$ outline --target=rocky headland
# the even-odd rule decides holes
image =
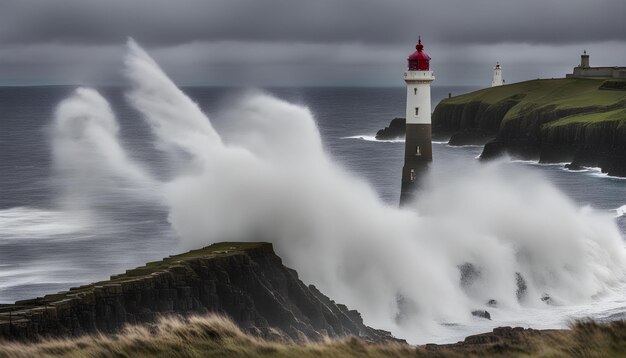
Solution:
[[[619,80],[585,79],[568,79],[536,80],[489,88],[443,100],[436,106],[432,119],[434,133],[451,133],[450,144],[480,144],[487,140],[481,158],[493,158],[506,152],[513,156],[548,163],[568,162],[572,168],[583,167],[600,167],[603,172],[616,176],[626,176],[626,85],[626,81]]]
[[[359,313],[331,300],[314,287],[305,285],[294,270],[285,267],[269,243],[220,243],[155,262],[112,276],[110,280],[73,288],[67,291],[27,300],[18,301],[11,305],[0,305],[0,340],[32,340],[41,336],[50,337],[76,336],[98,332],[115,333],[128,324],[152,323],[165,315],[187,316],[212,313],[225,315],[231,319],[246,333],[266,339],[302,341],[311,340],[318,341],[325,337],[336,338],[354,336],[370,342],[398,341],[388,332],[365,326]]]
[[[614,176],[626,177],[626,80],[619,80],[567,78],[535,80],[489,88],[442,100],[436,107],[432,115],[433,137],[449,137],[449,145],[485,145],[480,158],[489,159],[507,153],[515,157],[547,163],[569,163],[567,167],[573,169],[584,167],[599,167],[604,172]],[[401,138],[404,134],[404,118],[395,118],[390,126],[377,132],[377,139]]]

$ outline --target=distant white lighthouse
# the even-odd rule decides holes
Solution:
[[[430,85],[435,80],[434,73],[429,68],[430,56],[423,49],[420,36],[415,52],[408,57],[408,70],[403,74],[407,87],[405,157],[402,175],[402,181],[400,201],[401,205],[412,199],[420,176],[426,169],[432,158],[431,119],[431,100]]]
[[[492,87],[501,86],[505,83],[504,82],[502,75],[502,69],[499,63],[497,62],[494,68],[494,70],[492,82]]]

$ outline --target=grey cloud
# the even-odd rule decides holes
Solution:
[[[488,85],[492,64],[499,59],[505,65],[505,76],[510,82],[533,78],[562,76],[577,63],[582,49],[590,49],[593,65],[623,65],[626,60],[626,1],[622,0],[356,0],[175,0],[117,0],[95,1],[73,0],[0,0],[0,84],[97,83],[119,83],[126,37],[131,36],[147,49],[177,82],[185,84],[250,85],[403,85],[399,77],[418,34],[422,34],[437,75],[437,84],[465,84]]]
[[[102,44],[118,43],[131,35],[144,44],[163,46],[196,41],[261,41],[327,43],[332,42],[391,43],[395,44],[413,42],[419,32],[432,41],[455,44],[464,43],[530,42],[535,43],[570,43],[599,40],[626,40],[626,2],[622,0],[536,0],[514,1],[490,0],[317,0],[305,1],[283,0],[213,0],[209,1],[187,0],[118,0],[96,1],[68,0],[49,1],[39,0],[4,0],[0,6],[0,43],[35,43],[48,42]]]
[[[224,41],[220,42],[198,42],[172,46],[147,48],[167,73],[179,84],[244,86],[253,85],[297,85],[370,85],[401,86],[406,56],[411,50],[405,44],[391,45],[278,43]],[[448,45],[435,43],[427,48],[433,59],[432,65],[437,77],[435,85],[451,85],[466,84],[486,86],[490,83],[492,68],[496,60],[503,63],[505,78],[509,83],[541,77],[562,77],[576,65],[582,48],[590,50],[592,65],[618,65],[617,60],[626,58],[626,42],[586,42],[581,44],[559,45],[505,44],[483,45]],[[0,84],[28,83],[33,84],[60,83],[123,83],[121,73],[124,51],[123,44],[101,46],[45,44],[40,45],[0,47]]]

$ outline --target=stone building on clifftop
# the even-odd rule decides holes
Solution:
[[[581,56],[581,64],[573,68],[573,73],[565,75],[568,78],[621,78],[626,79],[626,67],[590,67],[589,56],[585,50]]]

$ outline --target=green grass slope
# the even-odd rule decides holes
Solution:
[[[626,108],[622,108],[618,109],[599,112],[586,113],[571,115],[555,121],[545,124],[544,128],[554,128],[556,127],[574,124],[585,124],[616,121],[620,123],[617,127],[626,126]]]

